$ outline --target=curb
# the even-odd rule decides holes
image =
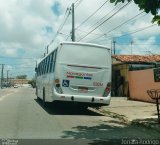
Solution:
[[[125,125],[129,124],[129,121],[127,117],[123,115],[118,114],[114,112],[108,111],[103,109],[89,108],[89,109],[102,115],[117,119],[123,124]]]
[[[105,116],[109,116],[109,117],[118,119],[122,124],[127,125],[133,125],[142,127],[150,129],[153,129],[157,131],[158,132],[160,132],[160,124],[158,124],[158,122],[157,118],[146,118],[140,119],[130,120],[124,115],[123,115],[113,112],[102,109],[98,109],[92,108],[90,109],[96,112]]]
[[[160,124],[158,122],[157,118],[147,118],[143,119],[139,119],[133,120],[129,123],[132,125],[141,126],[149,129],[153,129],[157,131],[158,132],[160,132]]]

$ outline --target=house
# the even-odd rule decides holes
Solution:
[[[112,58],[112,96],[125,96],[129,98],[129,99],[138,100],[149,102],[152,102],[152,99],[148,96],[147,91],[147,90],[152,89],[160,89],[160,82],[154,82],[154,78],[153,67],[154,69],[157,65],[157,63],[160,63],[160,55],[150,55],[146,56],[138,55],[113,55]]]
[[[27,79],[13,79],[11,80],[12,84],[16,84],[21,85],[28,84],[29,80]]]

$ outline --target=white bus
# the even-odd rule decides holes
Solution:
[[[38,99],[42,99],[44,106],[48,102],[58,101],[69,102],[76,102],[76,104],[81,104],[80,106],[88,107],[89,106],[96,107],[110,104],[111,94],[111,53],[110,49],[105,47],[105,46],[87,43],[69,42],[63,42],[55,49],[51,52],[38,63],[36,69],[36,94]]]

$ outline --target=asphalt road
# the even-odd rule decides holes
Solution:
[[[95,139],[111,139],[134,138],[159,139],[160,139],[160,133],[153,130],[141,127],[137,127],[132,125],[126,125],[121,122],[115,118],[107,117],[92,111],[88,109],[84,111],[85,110],[79,110],[72,106],[68,105],[58,105],[51,103],[45,108],[42,106],[42,102],[37,100],[35,94],[35,90],[31,88],[11,88],[9,89],[4,89],[0,90],[0,138],[33,139]]]

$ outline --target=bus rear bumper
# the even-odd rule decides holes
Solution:
[[[58,93],[55,89],[54,92],[53,101],[64,101],[77,102],[93,104],[98,105],[98,104],[102,106],[105,105],[109,105],[110,103],[111,98],[110,94],[106,97],[94,96],[90,96],[74,95],[62,94]]]

